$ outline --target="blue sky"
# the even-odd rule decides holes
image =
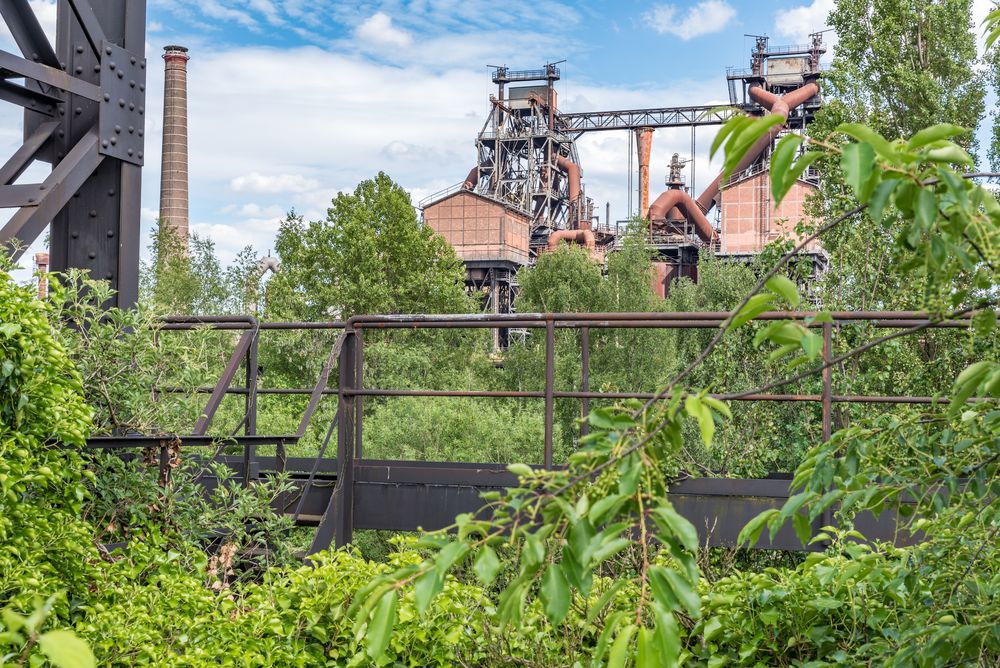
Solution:
[[[486,117],[492,85],[487,64],[527,69],[565,58],[558,87],[560,108],[572,112],[726,102],[725,67],[747,67],[752,40],[743,33],[767,33],[775,44],[802,43],[810,32],[822,29],[834,0],[690,0],[574,3],[543,0],[528,3],[473,0],[425,0],[347,3],[318,0],[149,0],[146,54],[150,61],[146,163],[143,173],[143,245],[157,213],[162,105],[162,47],[168,43],[189,46],[190,184],[192,229],[213,239],[224,261],[248,244],[265,254],[286,211],[293,208],[308,218],[321,218],[332,196],[383,170],[409,190],[415,201],[462,180],[475,159],[474,140]],[[601,213],[610,201],[613,220],[627,217],[628,133],[587,134],[579,143],[584,182]],[[671,152],[690,153],[689,130],[660,130],[655,134],[651,177],[653,197],[662,181]],[[696,187],[706,184],[718,169],[708,164],[707,151],[715,129],[699,130]],[[9,155],[20,138],[18,115],[2,109],[0,149]],[[30,0],[47,29],[54,25],[54,0]],[[0,48],[13,50],[8,37],[0,33]]]

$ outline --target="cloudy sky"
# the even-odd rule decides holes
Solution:
[[[162,46],[175,43],[189,47],[190,186],[192,230],[213,239],[224,262],[249,243],[264,254],[271,246],[279,222],[291,208],[311,219],[321,218],[332,196],[383,170],[410,191],[414,202],[462,180],[475,159],[474,140],[486,117],[492,85],[488,64],[528,70],[565,58],[558,88],[561,111],[577,111],[708,104],[727,101],[726,66],[747,67],[753,40],[744,33],[770,34],[773,44],[804,43],[809,33],[822,29],[833,0],[696,0],[599,2],[444,0],[390,0],[352,4],[319,0],[149,0],[146,54],[150,62],[146,163],[143,173],[143,246],[158,210],[162,90]],[[587,191],[603,216],[605,202],[610,202],[612,220],[628,217],[628,133],[586,134],[578,143]],[[690,131],[658,130],[654,138],[651,181],[654,197],[671,153],[690,154]],[[19,115],[10,108],[0,109],[0,151],[9,156],[20,140]],[[706,153],[715,129],[698,130],[696,188],[707,183],[719,167],[709,165]],[[54,0],[30,0],[48,31],[54,27]],[[16,52],[9,37],[0,30],[0,48]]]

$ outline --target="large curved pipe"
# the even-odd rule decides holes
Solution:
[[[549,235],[547,246],[547,251],[553,251],[557,249],[559,242],[564,240],[579,243],[589,250],[593,251],[596,247],[596,239],[593,231],[586,229],[580,229],[578,230],[562,230],[556,231]]]
[[[668,212],[676,207],[683,213],[686,219],[694,223],[698,235],[706,242],[710,242],[717,233],[701,209],[688,193],[680,189],[670,189],[662,193],[651,205],[648,212],[648,218],[651,222],[666,220]]]
[[[472,190],[478,185],[479,177],[479,166],[477,165],[470,170],[465,181],[464,182],[462,187],[466,190]]]
[[[749,88],[749,97],[772,113],[781,115],[787,121],[790,111],[804,103],[819,93],[820,89],[818,83],[810,82],[780,97],[764,90],[758,84]],[[752,146],[733,170],[733,174],[740,173],[752,164],[767,148],[782,129],[784,123],[775,126]],[[712,182],[699,196],[696,201],[702,211],[706,212],[716,205],[722,182],[722,172]]]
[[[569,187],[569,200],[572,205],[580,196],[581,186],[580,170],[578,166],[566,157],[557,155],[556,162],[557,167],[566,173]]]

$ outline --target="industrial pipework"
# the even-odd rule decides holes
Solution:
[[[764,90],[758,84],[749,89],[750,98],[771,112],[780,115],[785,121],[781,124],[775,126],[752,146],[733,170],[734,174],[740,173],[756,161],[783,129],[791,111],[804,103],[819,93],[820,89],[817,82],[812,81],[780,97]],[[701,210],[706,213],[718,204],[718,196],[721,189],[723,173],[721,172],[699,196],[696,201]]]
[[[596,249],[596,239],[593,231],[589,229],[580,229],[576,230],[562,230],[556,231],[549,235],[547,243],[547,250],[552,251],[556,250],[560,241],[576,242],[583,246],[592,252]]]

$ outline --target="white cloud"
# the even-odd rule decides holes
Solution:
[[[320,185],[315,179],[311,179],[299,174],[288,174],[266,175],[256,172],[234,177],[230,183],[231,189],[236,192],[265,193],[271,194],[286,193],[302,193],[316,188]]]
[[[643,15],[643,19],[657,32],[663,34],[668,33],[679,37],[684,41],[703,35],[721,31],[736,15],[736,10],[723,0],[704,0],[687,8],[686,13],[675,5],[657,5]]]
[[[798,44],[805,44],[809,42],[809,35],[826,29],[828,16],[835,6],[835,0],[813,0],[810,4],[801,5],[777,12],[775,16],[775,34]],[[836,42],[836,33],[830,32],[823,36],[828,48],[828,53],[832,53],[832,47]]]
[[[355,36],[360,40],[375,46],[404,48],[410,46],[413,40],[410,34],[394,25],[390,16],[382,12],[377,12],[356,27]]]

